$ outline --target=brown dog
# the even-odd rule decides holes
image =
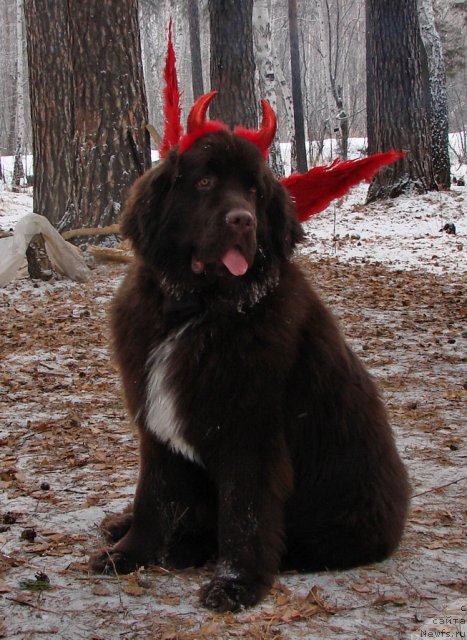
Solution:
[[[122,225],[124,235],[132,240],[137,257],[116,297],[111,315],[114,344],[130,413],[139,429],[141,448],[140,475],[132,510],[105,523],[116,546],[93,557],[91,564],[95,570],[127,572],[154,561],[176,567],[199,565],[215,556],[217,563],[213,579],[202,590],[201,603],[217,611],[233,610],[256,603],[269,589],[275,574],[281,567],[310,571],[344,568],[382,560],[394,551],[402,535],[408,503],[408,484],[380,398],[369,375],[345,342],[333,318],[289,257],[303,235],[291,199],[270,171],[259,149],[250,141],[225,130],[205,134],[182,153],[170,151],[164,161],[137,181],[128,199]]]

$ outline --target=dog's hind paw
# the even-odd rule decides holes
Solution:
[[[133,513],[129,511],[118,514],[110,514],[105,517],[99,527],[102,533],[108,541],[116,543],[128,532],[132,524],[133,518]]]
[[[242,581],[238,579],[227,578],[218,578],[214,577],[210,582],[201,588],[200,597],[201,605],[218,612],[236,611],[240,609],[252,606],[260,600],[265,590],[264,586],[259,583]]]
[[[132,556],[123,552],[110,549],[108,550],[104,550],[92,556],[89,560],[89,568],[95,573],[100,573],[110,575],[128,574],[138,569],[143,564],[139,562]]]

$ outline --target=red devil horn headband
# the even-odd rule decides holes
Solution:
[[[281,184],[286,188],[294,201],[299,220],[303,222],[313,215],[323,210],[333,200],[344,195],[353,186],[364,180],[369,181],[381,167],[401,159],[404,154],[396,151],[390,151],[361,159],[342,162],[336,161],[329,166],[315,167],[304,174],[294,174],[281,180]],[[172,40],[172,20],[169,21],[168,44],[164,74],[165,83],[164,102],[165,129],[159,155],[164,158],[169,150],[178,146],[178,153],[182,153],[203,135],[229,129],[223,122],[206,120],[207,110],[217,91],[213,91],[198,98],[190,111],[187,122],[187,132],[184,136],[180,121],[180,99],[175,62],[175,56]],[[255,144],[266,158],[276,131],[277,122],[275,113],[266,101],[262,99],[262,122],[258,131],[236,126],[233,133]]]
[[[206,114],[211,102],[218,92],[213,91],[200,97],[195,103],[190,111],[187,122],[187,134],[181,138],[178,149],[181,154],[185,151],[198,139],[206,134],[229,129],[223,122],[206,120]],[[252,130],[241,127],[235,127],[233,133],[242,137],[250,141],[258,147],[266,158],[267,157],[270,145],[275,135],[277,123],[275,113],[266,101],[262,100],[262,107],[263,113],[261,126],[259,130]]]

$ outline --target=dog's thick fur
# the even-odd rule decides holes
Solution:
[[[115,299],[112,316],[115,353],[120,368],[129,410],[140,431],[140,473],[134,503],[125,514],[108,519],[104,526],[116,546],[93,557],[90,565],[96,570],[127,572],[153,561],[177,567],[199,565],[214,557],[217,563],[213,578],[201,591],[202,604],[220,612],[254,604],[268,591],[279,568],[306,570],[342,569],[385,559],[400,542],[407,511],[408,484],[380,398],[367,372],[345,343],[333,318],[290,258],[294,247],[303,238],[293,204],[252,143],[225,131],[204,136],[182,155],[173,150],[163,163],[140,178],[131,190],[122,222],[123,233],[132,241],[137,257]]]

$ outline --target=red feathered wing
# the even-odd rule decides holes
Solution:
[[[170,18],[169,25],[168,42],[164,73],[165,86],[163,94],[164,103],[165,128],[159,155],[164,158],[169,150],[178,143],[183,133],[181,125],[180,94],[178,85],[175,54],[172,41],[172,21]]]
[[[325,209],[331,201],[344,195],[354,186],[364,180],[370,181],[378,170],[385,165],[392,163],[404,156],[402,152],[391,151],[384,153],[376,154],[363,159],[344,161],[336,160],[331,165],[315,167],[303,174],[293,174],[286,178],[281,179],[281,183],[289,192],[295,203],[298,219],[303,222],[313,215]]]

